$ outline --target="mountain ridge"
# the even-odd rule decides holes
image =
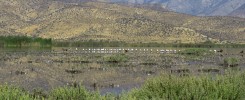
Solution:
[[[245,4],[235,10],[229,15],[232,16],[233,16],[245,18]]]
[[[224,16],[233,15],[234,14],[230,14],[238,8],[245,4],[245,1],[243,0],[92,0],[95,1],[103,2],[116,3],[122,3],[132,5],[153,5],[157,4],[162,6],[161,7],[172,11],[194,15],[201,16]],[[236,15],[234,15],[234,16],[239,17],[245,18],[244,16],[238,16],[245,13],[240,13]],[[77,2],[82,1],[88,1],[86,0],[77,0]]]
[[[55,0],[51,1],[45,0],[24,0],[22,1],[12,0],[12,2],[1,0],[0,5],[4,5],[0,11],[0,15],[5,16],[0,18],[0,27],[1,25],[0,35],[24,35],[36,37],[51,38],[64,41],[73,41],[100,40],[121,41],[130,42],[150,42],[173,43],[198,43],[208,41],[218,42],[245,43],[244,36],[245,28],[245,20],[241,18],[227,17],[198,17],[185,14],[181,14],[169,11],[158,11],[150,9],[147,9],[140,7],[125,6],[117,4],[112,4],[95,2],[77,3],[69,3]],[[12,7],[18,8],[20,11],[14,11]]]

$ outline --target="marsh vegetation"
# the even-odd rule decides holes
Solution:
[[[0,36],[0,45],[1,45],[0,47],[19,47],[17,48],[26,47],[51,47],[52,45],[52,40],[50,39],[46,39],[37,37],[37,38],[25,36]]]
[[[217,75],[213,76],[209,74],[203,74],[199,76],[195,76],[181,77],[167,74],[163,74],[155,78],[150,79],[146,81],[144,85],[140,88],[131,90],[131,91],[123,93],[119,95],[108,94],[104,95],[100,95],[99,92],[92,92],[87,90],[83,87],[67,87],[57,88],[53,90],[49,93],[45,95],[40,95],[41,93],[36,92],[32,93],[28,93],[28,92],[16,87],[4,85],[5,86],[0,86],[0,99],[23,99],[27,100],[40,99],[46,99],[51,100],[55,99],[62,100],[66,100],[68,99],[75,100],[79,99],[84,100],[96,100],[94,99],[101,100],[137,100],[142,99],[147,100],[158,99],[162,99],[181,100],[179,99],[191,100],[195,99],[196,100],[225,99],[232,100],[239,100],[245,98],[245,74],[242,72],[236,73],[238,72],[228,71],[227,70],[226,75]]]
[[[88,47],[80,48],[70,47],[66,48],[62,47],[52,47],[52,49],[42,50],[37,51],[33,50],[17,49],[13,51],[10,51],[6,49],[1,49],[0,57],[0,73],[1,83],[8,83],[6,84],[1,84],[1,93],[3,99],[9,98],[14,100],[13,96],[26,99],[76,99],[78,98],[87,100],[96,99],[116,99],[120,100],[137,99],[204,99],[239,99],[244,98],[244,76],[245,59],[243,56],[243,48],[184,48],[162,47],[137,47],[133,48],[127,47],[106,47],[100,47],[94,48]],[[14,94],[7,94],[10,92]],[[222,50],[222,52],[217,52]]]

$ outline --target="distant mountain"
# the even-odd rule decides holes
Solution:
[[[5,0],[0,0],[0,35],[24,35],[36,37],[51,38],[57,40],[66,41],[66,40],[70,41],[99,40],[121,41],[130,42],[152,42],[175,43],[179,42],[184,43],[197,43],[204,42],[209,40],[215,42],[228,42],[245,43],[245,19],[232,17],[199,17],[168,11],[159,11],[146,8],[141,6],[139,7],[127,6],[119,4],[114,4],[95,2],[76,3],[79,1],[50,0],[13,0],[9,1]]]
[[[233,12],[240,7],[245,4],[245,0],[94,0],[92,1],[108,2],[121,3],[128,4],[133,5],[131,4],[143,5],[147,4],[147,5],[151,4],[155,5],[156,4],[161,5],[162,8],[165,8],[174,11],[178,12],[183,13],[194,15],[205,16],[223,16],[232,15],[240,17],[244,17],[245,16],[240,16],[241,14],[237,12],[237,15],[231,14]],[[79,1],[83,1],[85,0],[81,0]],[[242,14],[244,14],[243,12]]]
[[[245,4],[243,5],[237,9],[233,11],[230,15],[233,16],[241,17],[245,18]]]

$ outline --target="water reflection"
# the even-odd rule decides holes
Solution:
[[[243,48],[234,49],[232,48],[227,49],[223,48],[221,53],[219,48],[213,48],[208,51],[214,52],[213,55],[202,57],[195,59],[191,56],[187,57],[178,53],[186,48],[52,48],[50,49],[43,49],[39,50],[33,49],[2,49],[0,55],[1,56],[0,61],[0,83],[5,83],[5,82],[23,87],[29,90],[31,90],[36,87],[41,87],[47,90],[61,86],[77,86],[81,85],[84,86],[90,90],[100,90],[102,94],[109,92],[117,94],[121,93],[123,90],[127,91],[135,87],[139,87],[144,83],[146,79],[157,76],[164,72],[179,75],[184,77],[190,74],[208,73],[221,74],[227,69],[221,65],[223,62],[224,58],[231,57],[239,59],[239,66],[235,68],[240,70],[245,67],[245,60],[243,56]],[[124,55],[117,55],[122,54]]]

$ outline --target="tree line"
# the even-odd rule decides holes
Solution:
[[[1,47],[19,47],[34,46],[47,47],[52,46],[52,39],[49,38],[49,39],[37,37],[20,36],[0,36],[0,43]]]

